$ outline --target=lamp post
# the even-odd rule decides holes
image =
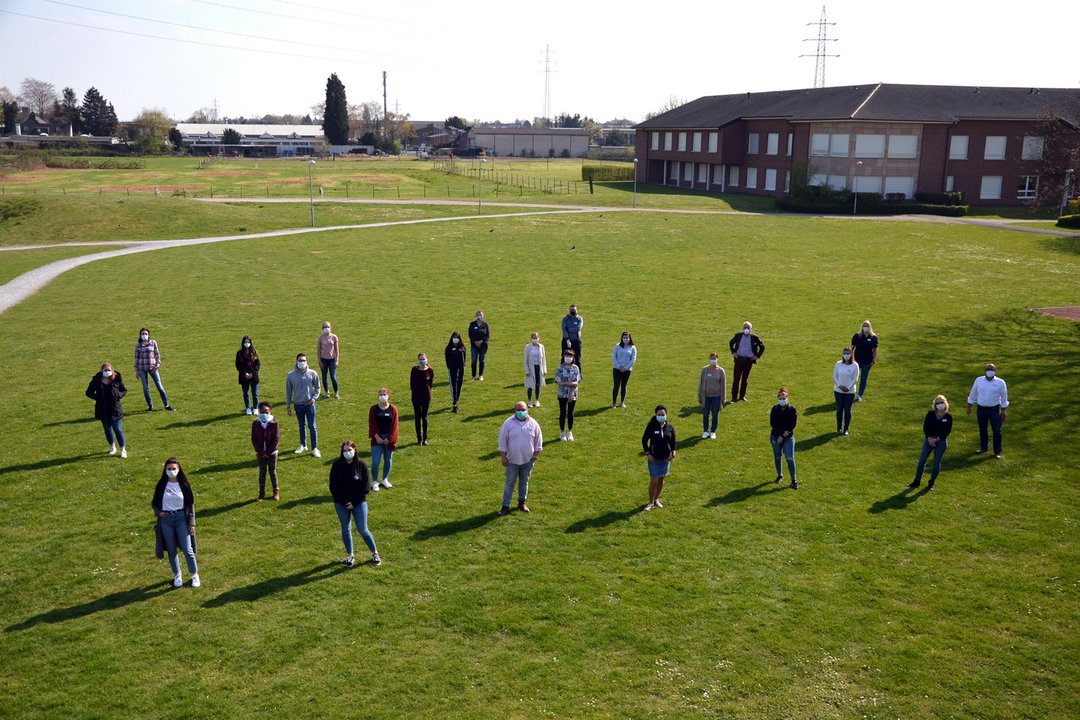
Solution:
[[[308,163],[309,173],[309,201],[311,217],[311,227],[315,227],[315,214],[313,198],[313,184],[312,177],[313,167],[316,161],[313,159],[309,159]]]
[[[1060,208],[1059,209],[1059,217],[1064,214],[1071,194],[1071,190],[1073,171],[1072,169],[1067,169],[1065,175],[1063,186],[1063,194]]]
[[[637,185],[638,158],[635,157],[633,160],[634,166],[634,172],[633,195],[633,207],[636,208],[636,199],[637,193],[636,189]]]
[[[854,190],[854,194],[853,215],[857,215],[858,191],[857,185],[858,173],[858,168],[863,165],[863,161],[857,161],[853,180]]]
[[[482,215],[483,186],[483,171],[486,161],[485,157],[480,159],[479,178],[479,186],[478,209],[478,215]]]

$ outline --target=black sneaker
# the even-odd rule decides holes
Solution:
[[[914,481],[907,486],[909,488],[917,488],[921,485],[921,481]],[[929,486],[932,487],[932,484]]]
[[[165,410],[170,412],[174,412],[176,411],[174,407],[170,405],[165,405]]]
[[[930,482],[927,487],[927,491],[931,491],[934,490],[934,486],[935,487],[933,482]]]
[[[372,561],[375,566],[380,566],[382,561],[379,554],[376,551],[372,556]]]
[[[498,513],[499,516],[505,516],[509,515],[510,511],[510,510],[509,506],[502,506],[502,507]]]
[[[355,557],[352,555],[350,555],[345,558],[343,562],[345,566],[350,568],[354,566],[355,561]]]
[[[790,485],[791,489],[795,490],[799,489],[797,482],[793,481]]]
[[[783,476],[781,475],[776,477],[775,483],[778,484],[782,483],[783,480]]]

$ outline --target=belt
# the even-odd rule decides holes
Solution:
[[[182,513],[185,511],[182,509],[178,509],[180,510],[164,511],[166,514],[173,515]]]

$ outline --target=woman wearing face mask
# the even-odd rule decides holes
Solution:
[[[718,363],[718,354],[714,352],[710,354],[709,364],[702,368],[699,380],[698,395],[698,401],[703,410],[703,439],[716,439],[716,431],[718,424],[718,416],[725,403],[726,385],[726,376],[725,371]],[[708,421],[711,413],[711,427]]]
[[[557,396],[560,407],[559,422],[561,434],[560,441],[574,441],[573,431],[574,419],[574,412],[578,395],[578,390],[581,379],[580,367],[574,363],[576,353],[571,349],[563,349],[563,362],[557,368],[555,374],[555,381],[558,387]]]
[[[255,414],[259,404],[259,379],[260,359],[250,336],[243,336],[240,349],[236,353],[235,365],[238,372],[238,381],[241,386],[245,405],[245,415]]]
[[[860,378],[856,401],[862,402],[865,392],[869,374],[872,367],[876,361],[879,341],[877,336],[873,331],[870,320],[865,320],[859,333],[854,334],[851,343],[854,350],[854,358],[860,369]]]
[[[201,583],[197,565],[194,542],[195,528],[194,496],[191,486],[177,459],[171,457],[166,461],[152,498],[151,506],[156,517],[168,555],[174,577],[173,587],[181,587],[183,583],[178,553],[183,551],[193,587],[200,587]]]
[[[924,441],[918,462],[914,481],[908,487],[915,488],[920,486],[925,464],[932,452],[934,457],[928,489],[932,491],[940,471],[943,456],[948,446],[947,438],[951,432],[953,419],[949,411],[949,403],[944,395],[937,395],[932,402],[932,409],[928,411],[924,419]]]
[[[794,457],[795,441],[793,434],[797,423],[797,410],[790,404],[788,390],[782,386],[777,393],[777,404],[773,406],[770,415],[770,424],[771,428],[770,441],[773,452],[777,476],[775,481],[778,485],[783,482],[783,472],[781,462],[781,455],[785,456],[791,479],[791,488],[797,490],[796,466]]]
[[[363,540],[372,554],[372,563],[377,566],[382,562],[373,537],[368,528],[368,506],[366,500],[369,484],[368,468],[360,457],[354,442],[347,439],[342,445],[339,457],[332,465],[329,474],[329,487],[341,528],[341,535],[347,555],[344,561],[345,567],[353,567],[355,560],[353,552],[352,525],[354,521]]]
[[[474,320],[468,328],[468,335],[470,340],[472,380],[484,380],[485,361],[490,335],[490,328],[486,321],[482,310],[478,310]],[[479,376],[477,372],[479,362]]]
[[[277,420],[271,413],[271,403],[264,401],[259,404],[257,418],[252,424],[251,431],[251,442],[256,453],[259,465],[259,491],[257,500],[262,501],[265,497],[265,484],[267,472],[269,472],[272,485],[274,502],[280,500],[278,478],[276,468],[278,456],[280,433],[280,427]]]
[[[149,379],[153,380],[166,411],[171,411],[175,409],[170,405],[160,377],[159,369],[161,365],[161,357],[158,346],[155,340],[151,339],[149,329],[144,327],[140,329],[139,339],[135,347],[135,367],[137,375],[141,382],[145,400],[149,412],[153,411],[153,406],[149,388]]]
[[[115,372],[109,362],[102,364],[100,371],[92,377],[85,393],[87,397],[95,401],[95,418],[101,421],[106,439],[110,446],[109,455],[114,455],[117,451],[117,441],[120,445],[120,458],[127,458],[126,443],[122,425],[123,411],[121,401],[126,394],[126,388],[119,373]]]
[[[530,343],[524,346],[524,363],[525,377],[524,384],[527,391],[527,407],[540,407],[540,393],[546,382],[545,378],[547,370],[546,365],[546,351],[538,333],[532,332]],[[535,402],[532,401],[534,389],[536,397]]]
[[[654,411],[654,417],[650,418],[642,437],[642,446],[647,459],[650,478],[649,501],[644,510],[664,507],[659,498],[664,486],[664,481],[670,470],[670,463],[676,458],[676,437],[674,428],[668,422],[668,411],[664,405],[657,405]]]
[[[339,399],[337,372],[340,356],[340,349],[338,336],[331,332],[331,326],[330,322],[324,322],[317,344],[317,353],[321,366],[323,397],[330,398],[330,386],[327,381],[328,375],[333,387],[334,397]]]
[[[392,487],[389,478],[391,470],[393,453],[398,439],[399,423],[398,409],[390,403],[390,391],[385,387],[378,389],[378,402],[370,407],[368,417],[371,446],[371,466],[372,490],[378,493],[380,481],[380,465],[382,465],[381,486],[388,489]]]
[[[452,409],[455,414],[459,412],[459,403],[464,375],[466,359],[466,352],[465,345],[459,332],[453,331],[444,352],[445,359],[451,390]]]
[[[432,396],[434,372],[429,366],[426,354],[419,352],[417,365],[412,368],[410,376],[411,399],[413,407],[415,428],[418,445],[427,446],[428,428],[428,417]]]
[[[620,342],[614,348],[612,352],[613,372],[612,409],[616,407],[616,401],[620,394],[619,406],[625,408],[625,398],[627,384],[637,357],[637,349],[628,330],[625,330],[622,334]]]
[[[852,407],[859,378],[860,370],[858,363],[854,360],[852,348],[846,347],[842,349],[841,359],[835,363],[833,372],[834,388],[834,394],[836,409],[837,435],[849,435]]]

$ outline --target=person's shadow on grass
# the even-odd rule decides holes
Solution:
[[[876,502],[872,504],[868,510],[869,513],[878,514],[890,510],[902,510],[929,492],[929,486],[923,486],[919,489],[906,487],[901,491],[892,496]]]
[[[162,430],[178,428],[201,427],[242,416],[242,414],[232,413],[210,417],[206,417],[195,419],[185,422],[175,422],[162,426]]]
[[[421,541],[439,537],[446,537],[477,529],[499,518],[497,511],[487,513],[468,518],[446,522],[416,531],[412,536],[412,540]]]
[[[831,411],[835,412],[836,408],[835,400],[834,402],[832,402],[806,408],[801,411],[801,414],[805,416],[813,415]]]
[[[197,510],[196,514],[198,519],[202,519],[225,513],[257,502],[256,498],[250,498],[231,503],[226,505],[215,507]]]
[[[706,503],[704,507],[716,507],[720,505],[732,504],[745,501],[753,497],[757,497],[783,491],[783,487],[775,483],[775,481],[765,481],[754,485],[735,489],[730,491],[725,495],[716,497]],[[765,492],[765,488],[771,488]]]
[[[486,413],[470,415],[462,418],[462,422],[471,422],[496,417],[502,417],[507,418],[513,415],[513,409],[497,409]]]
[[[227,591],[203,603],[204,608],[217,608],[236,602],[255,602],[275,593],[288,589],[298,587],[332,577],[348,570],[344,565],[338,562],[330,562],[286,576],[273,578]]]
[[[329,505],[333,503],[333,497],[329,495],[315,495],[302,498],[298,498],[284,503],[279,502],[275,503],[271,502],[271,507],[275,506],[280,510],[288,510],[297,507],[309,505]]]
[[[806,440],[796,440],[796,452],[805,452],[824,444],[837,437],[837,433],[833,432],[827,432]]]
[[[596,517],[583,519],[576,522],[567,527],[564,532],[568,534],[580,533],[586,530],[603,528],[616,522],[624,521],[642,512],[642,506],[638,505],[628,510],[620,511],[610,511]]]
[[[81,455],[62,458],[49,458],[33,462],[0,467],[0,475],[16,472],[30,471],[50,468],[73,463],[91,460],[98,456],[103,458],[108,456],[103,452],[101,453],[92,453],[88,455]]]
[[[5,628],[5,632],[16,632],[29,629],[41,623],[57,623],[88,616],[98,612],[120,608],[138,602],[148,600],[167,593],[173,589],[171,580],[164,580],[145,586],[117,592],[92,601],[64,608],[59,608],[42,613]]]

